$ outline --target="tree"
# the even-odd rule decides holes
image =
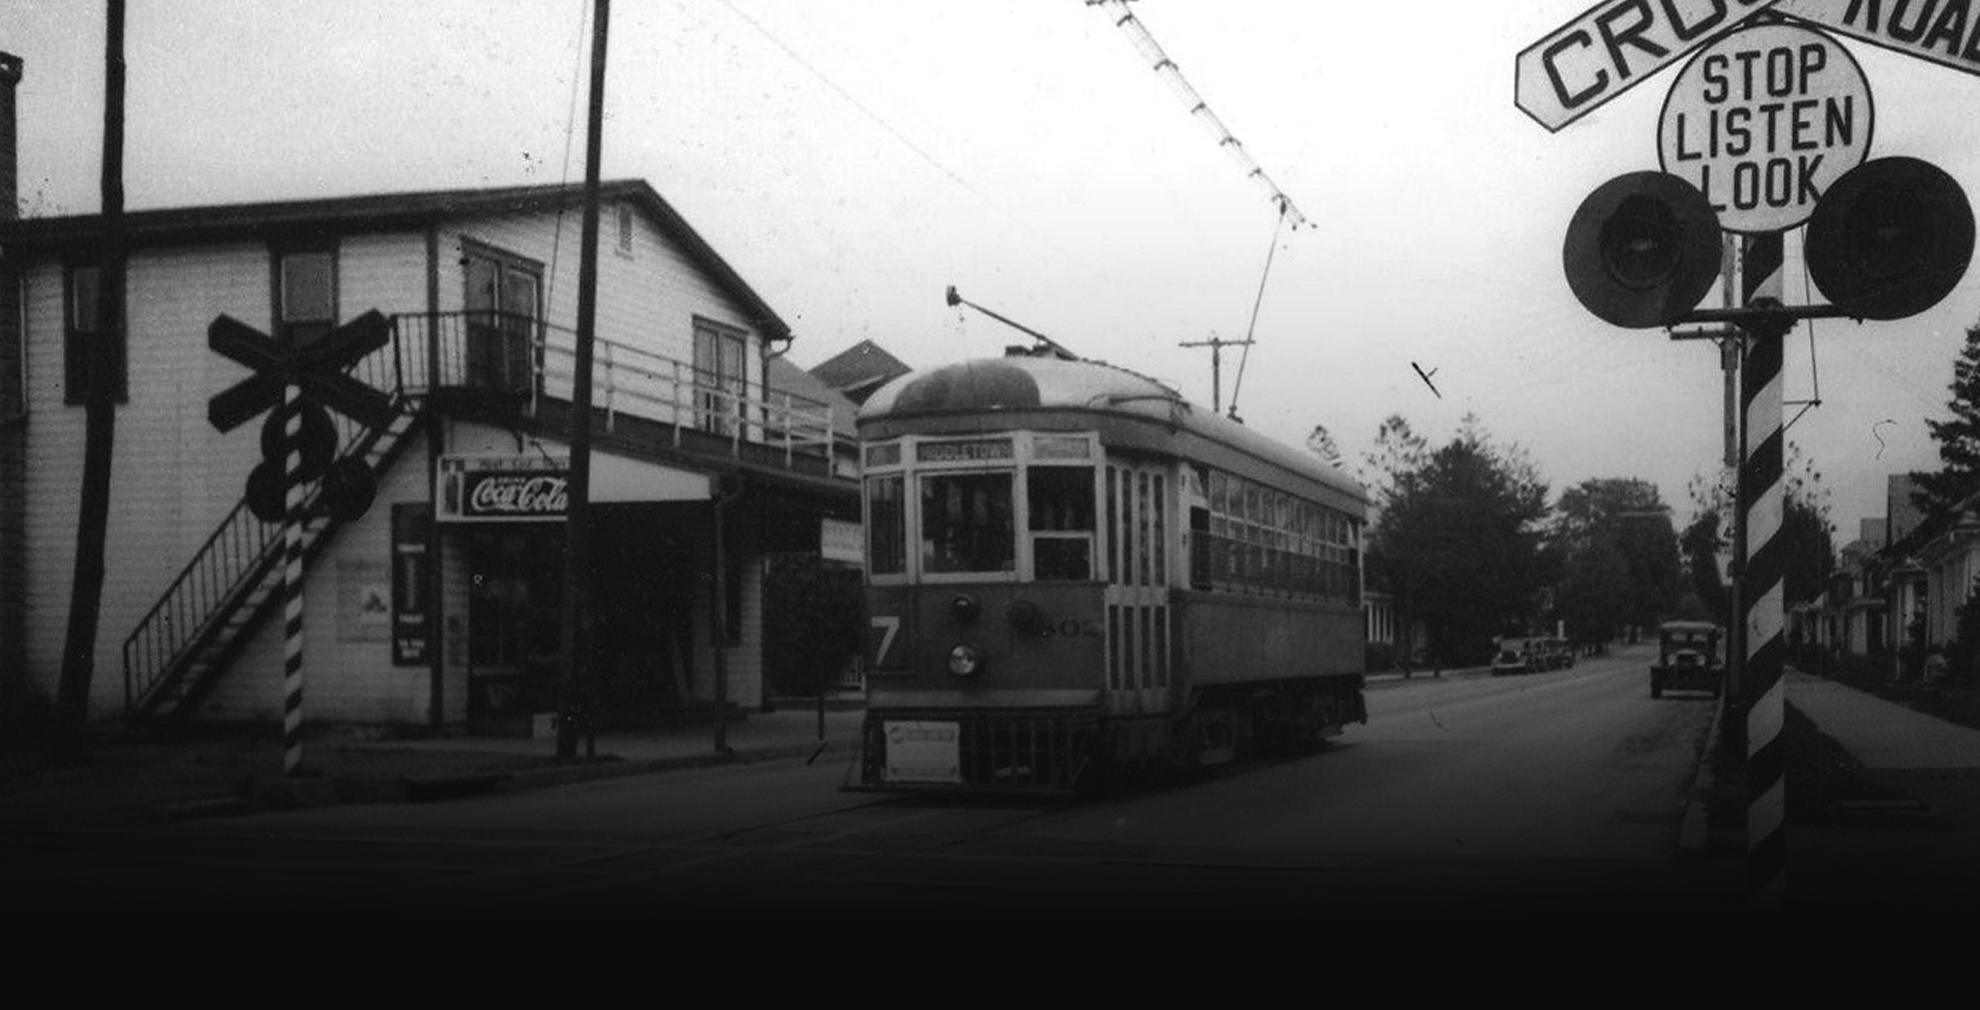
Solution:
[[[1548,514],[1546,486],[1521,450],[1495,447],[1473,417],[1467,417],[1456,438],[1434,452],[1397,416],[1384,422],[1369,464],[1380,472],[1377,496],[1379,512],[1370,547],[1405,620],[1422,620],[1432,652],[1444,663],[1478,663],[1489,655],[1493,638],[1510,630],[1524,630],[1547,580],[1540,526]]]
[[[1557,612],[1577,639],[1595,644],[1611,641],[1622,631],[1652,626],[1675,611],[1682,583],[1677,536],[1670,519],[1670,511],[1652,482],[1636,478],[1591,479],[1563,493],[1557,507],[1553,549],[1563,573],[1557,594]]]
[[[1789,605],[1816,600],[1823,593],[1828,576],[1835,568],[1834,527],[1830,519],[1829,490],[1822,484],[1822,475],[1796,444],[1790,443],[1784,468],[1783,522],[1774,539],[1783,562],[1783,601]],[[1697,511],[1680,538],[1686,584],[1722,625],[1732,619],[1730,598],[1723,588],[1716,554],[1730,543],[1732,505],[1724,484],[1707,485],[1695,480],[1690,491]]]
[[[1315,425],[1306,442],[1307,447],[1324,461],[1337,468],[1342,466],[1343,460],[1340,450],[1327,428],[1323,425]]]
[[[1947,511],[1980,489],[1980,323],[1967,328],[1965,345],[1954,364],[1954,377],[1948,388],[1952,395],[1947,405],[1951,418],[1943,421],[1927,420],[1927,427],[1933,440],[1938,443],[1941,468],[1934,472],[1912,474],[1916,484],[1913,499],[1923,513],[1928,516]]]

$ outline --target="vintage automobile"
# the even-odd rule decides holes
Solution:
[[[1548,670],[1569,669],[1575,664],[1572,648],[1566,640],[1558,637],[1547,637],[1534,640],[1533,645],[1538,668]]]
[[[1536,659],[1531,650],[1531,643],[1524,643],[1517,639],[1506,639],[1501,641],[1491,666],[1491,675],[1498,676],[1527,673],[1537,670]]]
[[[1651,668],[1651,698],[1660,698],[1666,690],[1706,691],[1716,698],[1723,689],[1726,671],[1720,656],[1721,628],[1714,623],[1702,621],[1667,621],[1659,627],[1659,659]]]

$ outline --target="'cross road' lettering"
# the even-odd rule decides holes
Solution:
[[[1516,105],[1550,130],[1557,130],[1760,11],[1773,7],[1782,0],[1605,0],[1520,53],[1516,60]]]

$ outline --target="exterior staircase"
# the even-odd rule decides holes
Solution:
[[[122,644],[127,724],[131,728],[191,715],[262,622],[280,609],[285,544],[283,523],[264,522],[250,510],[245,494]],[[424,401],[409,396],[402,390],[391,397],[397,411],[389,425],[374,429],[338,416],[341,458],[360,458],[380,478],[403,453],[422,416]],[[330,515],[319,480],[308,489],[304,507],[304,563],[306,568],[343,525]],[[352,370],[384,371],[371,358]],[[378,354],[396,356],[396,341]]]

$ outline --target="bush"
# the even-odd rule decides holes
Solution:
[[[1393,643],[1379,642],[1369,642],[1365,644],[1364,657],[1364,670],[1370,673],[1388,671],[1395,667],[1397,650]]]

